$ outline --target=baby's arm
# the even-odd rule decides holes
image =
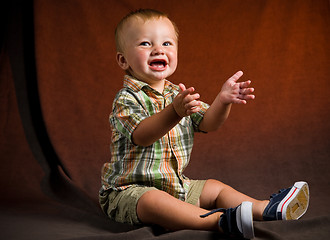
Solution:
[[[180,93],[176,96],[172,103],[166,107],[161,111],[141,121],[134,131],[132,135],[132,139],[135,144],[142,146],[149,146],[162,137],[169,131],[184,117],[192,114],[199,111],[200,109],[201,102],[197,100],[200,97],[198,93],[194,93],[194,88],[192,87],[186,89],[183,84],[179,84],[180,89]]]
[[[224,83],[220,92],[217,96],[214,101],[206,112],[202,121],[200,124],[199,129],[206,132],[214,131],[218,129],[224,122],[227,118],[229,114],[231,107],[232,103],[242,104],[246,104],[247,100],[251,100],[256,97],[252,94],[255,90],[252,88],[248,88],[252,81],[237,82],[239,78],[243,75],[243,71],[239,71],[236,73]]]

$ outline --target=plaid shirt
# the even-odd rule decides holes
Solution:
[[[190,183],[189,179],[182,174],[189,161],[193,144],[194,131],[198,131],[198,127],[209,105],[203,103],[202,108],[199,112],[183,118],[180,122],[165,135],[150,146],[146,147],[134,145],[131,138],[133,132],[140,122],[146,118],[154,114],[159,112],[172,102],[175,97],[179,92],[179,87],[166,80],[163,95],[153,89],[147,84],[137,80],[130,76],[126,75],[124,79],[124,88],[119,91],[114,100],[113,106],[113,110],[109,117],[112,133],[112,142],[110,147],[112,155],[111,161],[104,164],[102,171],[102,187],[100,191],[104,191],[110,189],[119,190],[123,190],[133,185],[152,186],[164,191],[179,199],[184,200]]]

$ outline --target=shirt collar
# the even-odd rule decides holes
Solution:
[[[153,90],[149,85],[149,84],[146,83],[138,80],[132,76],[128,75],[125,75],[124,78],[124,87],[130,88],[131,89],[136,92],[140,91],[144,88],[152,89]],[[179,91],[179,87],[176,85],[165,79],[164,94],[168,93],[166,92],[171,92],[174,90]]]

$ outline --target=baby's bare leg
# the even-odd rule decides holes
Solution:
[[[165,192],[157,190],[151,190],[142,195],[138,202],[137,207],[137,213],[139,218],[143,223],[148,224],[156,224],[161,226],[169,230],[175,231],[176,230],[189,229],[208,230],[219,231],[218,223],[221,213],[214,214],[206,218],[200,218],[200,215],[204,214],[208,212],[208,210],[203,209],[185,202],[179,200],[170,195]]]
[[[200,207],[207,209],[222,208],[233,208],[239,205],[244,201],[248,201],[253,203],[253,216],[255,220],[262,220],[262,215],[265,208],[269,202],[268,200],[262,200],[264,201],[257,200],[237,191],[231,187],[219,181],[215,180],[207,180],[203,189],[200,199]]]

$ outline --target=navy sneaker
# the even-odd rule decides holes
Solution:
[[[263,219],[267,221],[278,220],[296,220],[300,218],[307,210],[309,203],[309,191],[308,184],[305,182],[299,181],[301,182],[296,182],[293,186],[287,189],[280,190],[280,192],[271,196],[269,204],[266,207],[263,213]]]
[[[239,238],[250,239],[254,238],[253,220],[252,209],[252,202],[241,202],[243,203],[235,208],[224,209],[222,208],[216,209],[199,217],[203,218],[217,212],[223,212],[220,218],[219,223],[220,227],[227,236],[232,237]]]

